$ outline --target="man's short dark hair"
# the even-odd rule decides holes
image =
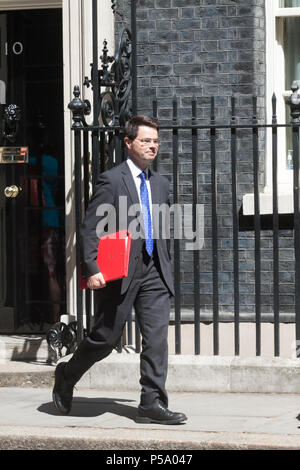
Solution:
[[[149,116],[145,116],[141,115],[142,116],[135,116],[125,123],[125,136],[129,138],[129,139],[133,141],[137,136],[138,134],[138,128],[141,126],[147,126],[155,129],[159,132],[159,124],[157,120],[156,119]]]

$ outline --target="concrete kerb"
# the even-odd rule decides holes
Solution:
[[[21,427],[1,426],[0,431],[0,450],[102,450],[107,451],[118,450],[145,451],[178,450],[192,451],[197,450],[299,450],[299,437],[291,435],[284,436],[280,435],[221,432],[214,432],[180,431],[141,429],[137,432],[131,429],[118,429],[117,434],[115,429],[105,429],[105,434],[102,428],[84,428],[74,427],[70,429],[66,427],[62,429],[46,427]]]

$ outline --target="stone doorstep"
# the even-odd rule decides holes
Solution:
[[[49,349],[48,344],[44,335],[0,335],[0,361],[6,360],[11,361],[42,361],[46,363],[49,359]]]

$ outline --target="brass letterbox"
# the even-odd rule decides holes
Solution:
[[[28,147],[0,147],[0,164],[16,163],[28,163]]]

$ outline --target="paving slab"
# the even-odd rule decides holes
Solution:
[[[183,412],[188,416],[188,422],[175,426],[164,426],[156,424],[140,424],[135,422],[140,393],[86,389],[75,390],[71,413],[67,416],[60,415],[52,404],[51,388],[34,388],[2,387],[0,391],[0,449],[107,449],[154,449],[184,449],[300,449],[300,397],[296,394],[210,393],[170,393],[170,406],[171,410]]]

